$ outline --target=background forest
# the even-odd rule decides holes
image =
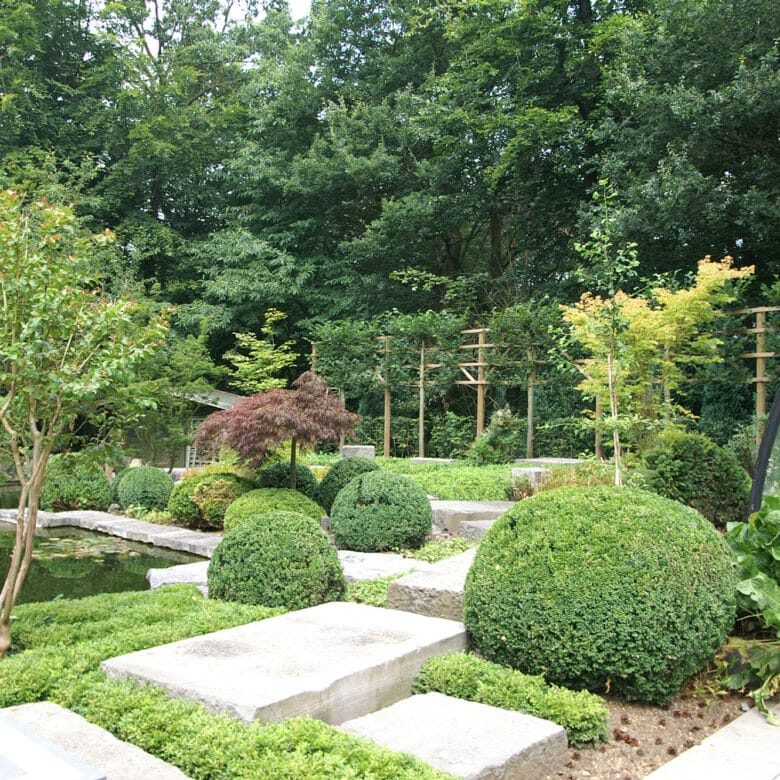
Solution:
[[[0,185],[72,203],[88,228],[116,231],[115,247],[97,256],[110,291],[146,300],[150,309],[176,306],[167,357],[139,374],[139,381],[229,386],[222,364],[230,350],[299,356],[277,367],[292,377],[307,365],[311,340],[340,345],[321,355],[323,372],[366,417],[367,437],[383,403],[367,339],[384,331],[415,344],[444,344],[460,327],[489,325],[517,336],[501,342],[491,405],[524,414],[525,383],[534,372],[542,421],[578,420],[583,406],[565,350],[547,331],[584,290],[596,290],[583,244],[603,217],[592,194],[609,182],[609,241],[631,250],[635,263],[622,285],[637,295],[659,282],[672,291],[689,285],[701,257],[733,255],[736,267],[755,265],[754,282],[742,288],[740,305],[779,304],[780,184],[780,5],[774,0],[645,0],[617,1],[483,0],[315,0],[310,17],[294,23],[284,2],[238,3],[231,0],[0,0]],[[751,418],[750,366],[729,358],[750,346],[725,339],[725,363],[691,365],[679,393],[701,429],[723,442]],[[457,372],[439,371],[427,399],[437,407],[431,454],[447,454],[472,438],[473,391],[451,385]],[[554,426],[541,436],[546,455],[592,448],[592,436]],[[399,358],[398,375],[396,441],[403,441],[403,416],[415,416],[416,391]]]

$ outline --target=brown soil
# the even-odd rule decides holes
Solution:
[[[567,764],[558,772],[549,775],[542,780],[579,780],[586,778],[593,780],[640,780],[657,768],[698,743],[743,713],[751,700],[735,695],[719,696],[710,694],[705,696],[679,696],[663,708],[608,699],[610,742],[592,747],[568,750]]]

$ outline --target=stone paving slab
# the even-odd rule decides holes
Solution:
[[[177,768],[146,753],[136,746],[120,741],[106,731],[90,723],[80,716],[51,702],[39,702],[0,710],[0,777],[15,780],[91,780],[101,778],[108,780],[186,780],[186,776]],[[10,756],[10,761],[24,761],[27,774],[13,774],[4,772],[3,759]],[[10,741],[2,730],[3,719],[13,724],[23,733],[16,732]],[[51,763],[59,755],[60,763]]]
[[[516,463],[531,466],[537,466],[548,467],[553,466],[576,465],[584,462],[584,460],[575,458],[564,458],[542,457],[540,458],[522,458],[514,460]]]
[[[475,520],[473,521],[462,521],[459,526],[458,535],[470,542],[479,542],[485,535],[495,522],[495,520]]]
[[[146,576],[150,586],[153,590],[166,585],[185,584],[194,584],[207,596],[207,583],[208,561],[194,563],[177,565],[166,568],[154,568],[148,570]]]
[[[406,699],[378,712],[343,723],[340,728],[394,750],[411,754],[439,769],[467,780],[538,780],[563,766],[567,757],[567,739],[564,729],[556,724],[525,714],[453,698],[437,693],[429,693]]]
[[[412,681],[424,662],[432,656],[467,648],[466,630],[461,623],[353,603],[334,602],[103,661],[102,668],[111,676],[126,677],[163,687],[172,697],[196,701],[213,712],[222,712],[246,720],[278,721],[295,716],[310,716],[335,724],[372,712],[410,695]]]
[[[648,775],[646,780],[697,780],[702,777],[708,780],[780,780],[780,727],[770,725],[764,716],[754,708],[711,735],[700,743]],[[780,698],[769,706],[780,718]]]
[[[542,467],[527,467],[523,468],[511,468],[511,475],[513,479],[523,479],[528,481],[533,486],[541,483],[550,475],[550,469]]]
[[[433,512],[433,527],[440,530],[445,530],[457,536],[461,522],[469,521],[494,520],[513,506],[516,502],[502,501],[479,502],[475,501],[452,501],[432,500],[431,504]]]
[[[388,590],[387,607],[391,609],[398,609],[428,616],[463,621],[462,603],[466,576],[477,552],[475,548],[432,565],[426,570],[416,571],[390,583]]]

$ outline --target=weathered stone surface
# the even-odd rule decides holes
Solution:
[[[407,460],[413,463],[449,465],[455,462],[453,458],[445,458],[423,457],[412,457]]]
[[[346,445],[341,448],[341,454],[342,458],[354,457],[367,458],[372,459],[376,457],[374,445]]]
[[[516,463],[531,466],[538,466],[545,467],[567,465],[575,465],[584,462],[582,459],[568,458],[551,458],[543,457],[541,458],[523,458],[514,460]]]
[[[475,520],[473,521],[462,521],[459,526],[459,536],[460,536],[471,542],[479,542],[496,521],[494,520]]]
[[[339,550],[338,555],[343,568],[346,581],[368,580],[382,578],[410,572],[414,570],[426,570],[431,568],[432,564],[391,553],[367,553],[343,550]]]
[[[147,571],[147,579],[152,590],[166,585],[185,584],[195,584],[206,596],[207,592],[207,576],[209,561],[204,561],[187,564],[183,564],[166,568],[154,568]]]
[[[448,501],[432,500],[431,504],[433,512],[433,524],[436,529],[445,530],[458,535],[460,523],[464,521],[485,520],[494,520],[513,506],[515,502],[491,501],[487,502],[467,501]]]
[[[466,631],[461,623],[346,602],[333,602],[242,626],[110,659],[101,665],[110,676],[129,677],[163,687],[172,697],[197,701],[213,712],[223,712],[245,720],[279,721],[292,716],[310,716],[335,724],[379,709],[411,694],[411,682],[427,658],[467,647]]]
[[[106,731],[90,723],[80,716],[51,702],[39,702],[0,710],[0,777],[33,780],[91,780],[96,777],[112,780],[187,780],[186,776],[178,769],[146,753],[137,747],[119,740]],[[4,721],[15,725],[18,730],[13,734],[7,734],[2,731]],[[9,768],[13,765],[24,768],[27,774],[12,774]]]
[[[525,468],[512,468],[511,475],[513,479],[525,479],[532,485],[536,485],[541,483],[549,476],[550,470],[549,468],[537,467],[529,467]]]
[[[437,693],[429,693],[406,699],[378,712],[343,723],[340,728],[394,750],[409,753],[450,774],[470,780],[538,780],[562,767],[566,760],[567,741],[564,729],[556,724],[525,714],[453,698]]]
[[[387,607],[429,616],[461,621],[463,617],[462,603],[466,576],[475,556],[476,549],[473,549],[431,565],[427,570],[416,571],[390,583],[388,590]]]

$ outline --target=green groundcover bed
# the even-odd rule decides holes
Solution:
[[[204,599],[194,586],[172,586],[153,591],[101,595],[77,600],[63,600],[17,606],[12,627],[12,654],[0,662],[0,707],[44,700],[53,701],[76,712],[119,737],[176,766],[194,780],[217,780],[295,778],[331,780],[338,778],[371,778],[375,780],[402,778],[444,778],[448,776],[411,757],[391,752],[313,719],[297,718],[278,724],[247,723],[211,714],[195,703],[169,700],[160,689],[110,679],[98,669],[100,662],[106,658],[270,617],[284,611]]]

